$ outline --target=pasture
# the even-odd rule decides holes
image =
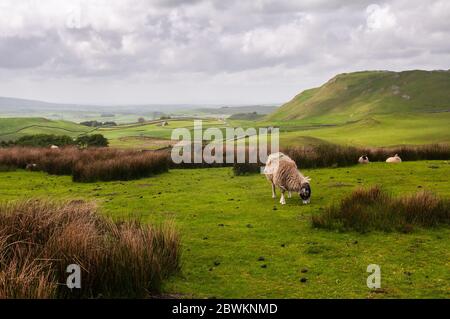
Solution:
[[[266,121],[257,122],[249,121],[229,121],[229,125],[247,127],[265,127],[274,126],[280,128],[280,145],[285,147],[298,145],[328,143],[366,147],[373,146],[373,147],[407,145],[418,145],[432,143],[450,143],[450,111],[440,113],[418,113],[384,114],[374,115],[355,121],[336,123],[318,118],[303,120],[281,121],[270,122]]]
[[[417,145],[431,143],[446,143],[450,142],[450,129],[448,125],[450,122],[450,113],[421,114],[383,115],[379,115],[364,119],[356,122],[352,122],[334,127],[324,127],[302,131],[287,132],[280,135],[280,144],[288,146],[296,144],[299,138],[312,137],[324,140],[328,142],[344,145],[363,146],[374,146]],[[400,115],[401,120],[397,119]]]
[[[450,112],[441,113],[415,113],[374,115],[354,122],[331,124],[319,118],[315,119],[268,122],[264,120],[258,121],[202,119],[203,130],[215,126],[223,131],[227,127],[240,127],[244,128],[255,127],[268,127],[272,126],[280,128],[280,146],[285,147],[304,145],[316,145],[325,143],[369,147],[408,145],[415,145],[450,142],[450,130],[448,124],[450,120]],[[128,149],[132,148],[152,150],[173,146],[177,141],[171,139],[172,129],[185,128],[192,132],[194,125],[193,119],[173,119],[167,120],[168,126],[161,126],[161,120],[150,121],[145,123],[122,124],[115,127],[95,128],[88,127],[65,121],[52,121],[40,118],[5,118],[0,120],[0,141],[6,141],[30,134],[44,134],[67,135],[75,137],[85,134],[101,134],[108,138],[111,147]]]
[[[59,120],[55,121],[40,117],[35,117],[33,118],[0,118],[0,141],[4,141],[15,140],[26,135],[43,134],[66,135],[74,138],[78,136],[92,131],[93,128],[77,124],[72,122]]]
[[[98,129],[97,132],[108,138],[112,147],[127,148],[157,149],[166,147],[174,144],[177,142],[171,140],[172,130],[179,128],[185,128],[192,131],[194,127],[194,123],[193,120],[179,119],[181,120],[166,120],[167,126],[161,126],[161,120],[151,121],[148,123],[139,123],[122,125],[115,127]],[[203,119],[202,124],[204,129],[211,127],[215,127],[224,128],[224,122],[217,120]]]
[[[73,183],[69,176],[54,176],[39,172],[12,171],[0,172],[0,200],[31,198],[84,199],[97,201],[102,213],[117,219],[134,216],[145,222],[173,221],[181,236],[182,244],[182,272],[164,284],[163,293],[184,298],[196,297],[253,298],[446,298],[450,290],[450,229],[446,227],[427,229],[415,229],[412,233],[390,232],[371,232],[363,234],[355,232],[341,232],[312,228],[311,217],[350,193],[355,187],[379,185],[394,195],[412,193],[425,188],[447,199],[450,192],[450,163],[446,161],[419,161],[392,165],[381,163],[345,168],[301,169],[304,174],[312,178],[312,200],[310,205],[303,205],[295,195],[283,206],[270,196],[270,186],[263,175],[233,176],[231,168],[191,169],[175,169],[154,177],[124,182]],[[381,265],[382,288],[375,291],[366,287],[366,267],[370,264]]]

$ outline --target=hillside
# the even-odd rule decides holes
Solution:
[[[450,111],[450,71],[416,71],[393,72],[389,71],[370,71],[339,74],[320,87],[303,91],[266,118],[267,121],[301,120],[302,119],[320,122],[335,123],[358,120],[365,117],[377,114],[416,112],[424,112],[428,113]]]
[[[64,121],[55,121],[42,118],[0,118],[0,141],[5,141],[17,139],[21,136],[31,134],[45,134],[66,135],[74,137],[92,130],[92,128],[80,125],[72,122]]]

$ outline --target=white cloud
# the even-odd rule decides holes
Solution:
[[[369,29],[374,30],[383,30],[392,28],[396,26],[396,18],[395,14],[391,12],[389,5],[380,6],[376,4],[371,4],[373,5],[368,6],[366,10],[367,16],[366,24]]]

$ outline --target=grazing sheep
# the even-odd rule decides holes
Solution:
[[[51,145],[50,148],[51,149],[59,149],[59,147],[55,145]]]
[[[369,162],[368,156],[367,155],[363,155],[358,159],[358,163],[363,164],[368,164]]]
[[[397,155],[399,154],[395,154],[395,156],[391,157],[389,157],[386,161],[386,163],[398,163],[402,162],[401,158]]]
[[[300,198],[302,198],[304,204],[309,203],[311,194],[310,181],[310,177],[305,177],[299,172],[295,163],[290,157],[280,152],[269,155],[264,172],[267,178],[272,183],[272,198],[276,198],[275,188],[276,186],[280,188],[281,194],[280,202],[283,206],[286,203],[284,194],[286,190],[290,199],[292,191],[299,193]]]
[[[34,163],[29,163],[31,164],[27,164],[25,168],[26,170],[31,171],[37,171],[38,169],[38,165]]]

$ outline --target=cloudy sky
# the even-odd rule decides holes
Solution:
[[[337,73],[371,69],[405,70],[410,69],[450,69],[450,1],[444,0],[345,1],[331,0],[114,0],[0,0],[0,96],[22,97],[58,102],[113,104],[130,103],[191,103],[236,104],[275,103],[287,101],[303,89],[319,85]]]

